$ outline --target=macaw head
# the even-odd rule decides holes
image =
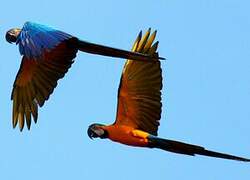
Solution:
[[[17,40],[17,38],[21,31],[22,30],[18,28],[15,28],[11,29],[6,32],[6,36],[4,37],[6,37],[6,41],[10,43],[15,43]]]
[[[98,138],[98,137],[102,139],[107,138],[108,136],[108,135],[107,131],[103,128],[105,125],[96,123],[91,125],[90,125],[87,132],[89,137],[89,138],[93,139],[94,138]]]

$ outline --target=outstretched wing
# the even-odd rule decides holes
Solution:
[[[121,77],[118,95],[118,102],[117,115],[116,119],[115,124],[124,125],[130,126],[147,132],[154,135],[157,135],[157,130],[159,125],[159,121],[161,117],[161,106],[162,108],[161,100],[162,78],[162,73],[159,60],[145,62],[137,61],[127,60],[125,65],[123,69],[122,77]],[[137,52],[143,53],[150,54],[156,53],[158,42],[156,42],[152,45],[156,35],[156,31],[150,35],[150,28],[141,39],[141,31],[133,46],[132,51]]]
[[[38,104],[41,108],[44,103],[49,97],[56,86],[59,79],[62,78],[71,66],[76,55],[77,50],[74,46],[75,42],[77,39],[61,32],[36,24],[27,22],[24,26],[18,38],[20,52],[23,56],[21,66],[16,77],[13,87],[11,98],[13,101],[13,118],[12,116],[13,127],[15,127],[19,121],[20,130],[23,130],[25,120],[29,130],[30,128],[32,115],[36,123],[38,115]]]

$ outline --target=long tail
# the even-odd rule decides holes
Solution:
[[[81,51],[93,54],[95,54],[107,56],[116,57],[120,58],[136,60],[141,61],[146,61],[158,60],[163,60],[166,58],[158,57],[157,53],[154,57],[148,55],[136,52],[133,52],[119,49],[102,45],[92,43],[85,41],[78,40],[78,49]]]
[[[219,158],[234,160],[242,161],[246,162],[250,162],[250,159],[245,158],[223,153],[207,150],[203,147],[195,145],[185,143],[177,141],[170,140],[159,138],[154,136],[150,136],[148,137],[149,143],[149,147],[153,148],[157,148],[168,151],[176,153],[194,156],[197,155],[201,155]]]

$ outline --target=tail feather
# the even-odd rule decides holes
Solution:
[[[158,54],[155,54],[152,58],[152,56],[136,52],[133,52],[119,49],[102,45],[92,43],[85,41],[80,41],[79,39],[78,44],[78,49],[81,51],[93,54],[95,54],[107,56],[122,58],[136,60],[141,61],[146,61],[158,60],[163,60],[166,58],[158,57]]]
[[[242,161],[246,162],[250,162],[250,159],[245,158],[232,155],[218,152],[207,150],[203,147],[195,145],[185,143],[177,141],[169,140],[160,138],[153,136],[149,136],[149,147],[153,148],[157,148],[168,151],[176,153],[194,156],[196,155],[200,155],[213,157],[226,159]]]

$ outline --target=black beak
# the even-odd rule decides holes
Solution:
[[[89,138],[93,139],[94,138],[98,138],[98,137],[102,139],[105,138],[109,137],[107,136],[107,132],[103,129],[100,127],[99,126],[101,125],[94,125],[96,124],[89,126],[87,133],[89,137]]]
[[[14,29],[9,29],[11,30],[7,31],[5,37],[7,42],[11,43],[15,43],[17,40],[17,38],[19,34],[21,31],[21,29],[16,28],[12,28]]]
[[[87,135],[88,133],[89,138],[93,140],[93,138],[95,135],[95,133],[93,129],[92,128],[88,128]]]
[[[8,31],[5,36],[7,42],[10,43],[16,42],[17,39],[12,35],[8,32],[10,31]]]

